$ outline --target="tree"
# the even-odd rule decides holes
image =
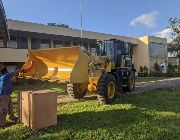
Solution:
[[[170,18],[169,20],[171,31],[172,29],[172,35],[173,39],[172,44],[176,47],[180,48],[180,19],[176,18]]]
[[[59,24],[53,23],[47,23],[47,25],[52,26],[60,27],[65,28],[70,28],[69,25],[63,24],[64,23]]]
[[[179,70],[180,68],[180,19],[176,18],[170,18],[169,21],[170,27],[172,31],[172,39],[173,39],[171,43],[169,45],[168,51],[172,52],[172,53],[176,54],[176,56],[179,61]]]

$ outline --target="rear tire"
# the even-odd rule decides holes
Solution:
[[[128,92],[132,92],[134,90],[135,86],[135,78],[134,73],[131,73],[128,78],[128,82],[127,89]]]
[[[101,75],[101,76],[98,81],[97,88],[97,98],[100,104],[109,104],[113,102],[115,100],[117,91],[117,85],[115,77],[111,74],[106,73],[106,74]]]
[[[87,93],[87,89],[81,89],[80,85],[81,87],[81,84],[67,84],[67,92],[69,96],[75,99],[82,99],[86,94]]]

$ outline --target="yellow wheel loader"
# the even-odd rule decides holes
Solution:
[[[53,81],[57,81],[61,83],[67,83],[67,93],[72,97],[77,99],[81,99],[85,96],[88,91],[91,92],[97,93],[97,98],[101,104],[109,104],[116,98],[116,94],[119,93],[128,91],[129,92],[133,91],[135,86],[135,70],[132,62],[133,44],[119,40],[112,39],[110,40],[99,42],[95,52],[91,53],[86,51],[83,47],[74,47],[54,48],[43,50],[31,50],[29,53],[29,57],[26,63],[24,64],[23,69],[26,69],[26,71],[23,75],[26,77],[42,79]]]

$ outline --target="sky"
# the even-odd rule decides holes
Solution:
[[[83,18],[83,29],[88,31],[92,31],[111,34],[126,36],[135,37],[139,37],[145,35],[150,35],[162,37],[168,37],[168,40],[170,40],[169,36],[171,31],[168,27],[169,27],[168,20],[171,17],[175,17],[180,18],[180,0],[3,0],[3,2],[6,13],[7,18],[10,19],[39,23],[46,24],[50,22],[57,23],[61,23],[68,24],[71,28],[80,29],[80,4],[82,4]]]

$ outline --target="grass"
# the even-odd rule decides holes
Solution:
[[[160,140],[169,139],[171,140],[176,139],[180,139],[180,88],[170,88],[172,89],[153,90],[155,91],[148,92],[141,94],[134,94],[127,96],[118,98],[112,105],[99,105],[97,100],[83,100],[71,103],[58,105],[58,124],[47,129],[42,130],[35,132],[27,128],[22,124],[18,124],[4,129],[0,129],[0,140],[6,140],[10,139],[14,140],[19,139],[48,139],[78,139],[76,140],[85,139],[89,140],[94,139],[114,139],[154,139]],[[55,90],[62,90],[65,88],[59,86],[57,87],[53,85],[48,85],[48,88],[58,88]],[[16,86],[16,90],[23,87]]]
[[[66,85],[60,84],[53,82],[49,82],[45,81],[43,82],[35,81],[31,83],[29,83],[26,81],[22,82],[24,83],[19,83],[14,85],[14,90],[12,96],[13,97],[17,97],[17,93],[20,91],[25,90],[40,90],[47,89],[51,90],[60,94],[64,93],[66,90]]]

